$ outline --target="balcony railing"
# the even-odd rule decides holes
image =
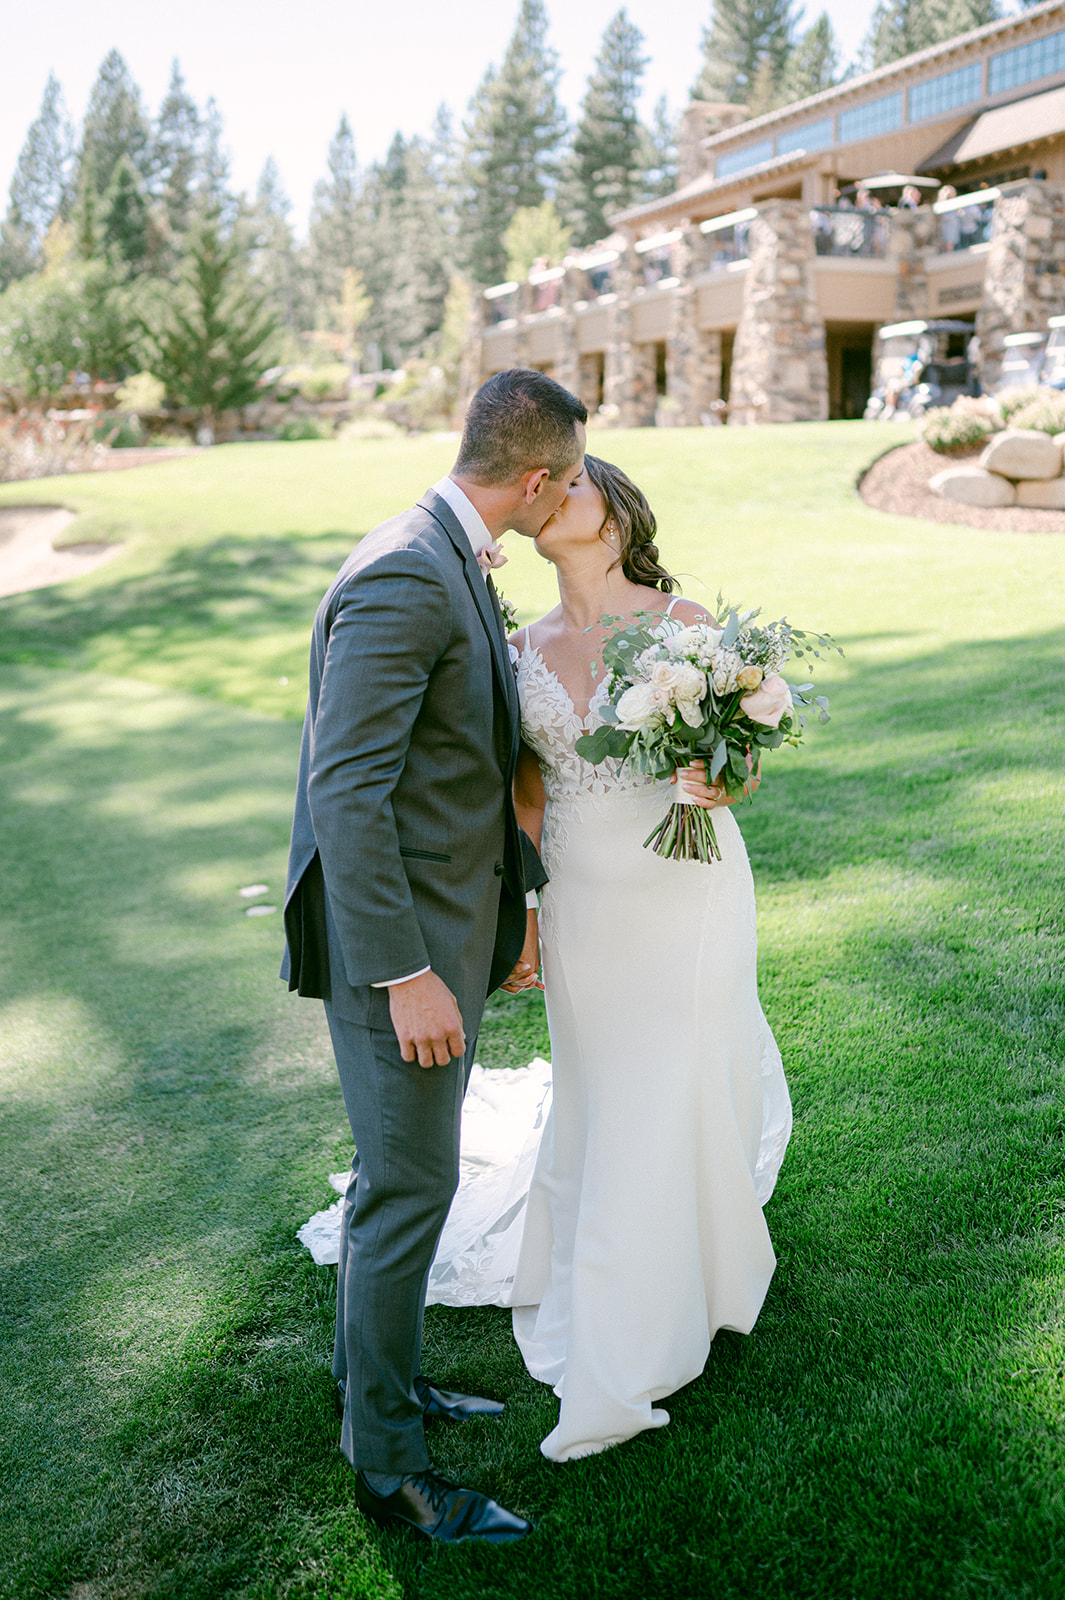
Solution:
[[[532,288],[532,311],[540,312],[555,308],[561,304],[562,282],[565,276],[565,267],[556,267],[530,272],[528,281]]]
[[[752,207],[709,220],[700,224],[700,230],[707,238],[708,265],[711,271],[727,271],[733,264],[748,259],[750,225],[757,215],[756,209]]]
[[[517,316],[519,305],[519,285],[515,282],[507,282],[485,290],[483,296],[485,303],[485,326],[490,327]]]
[[[816,255],[845,259],[850,258],[882,259],[887,257],[890,239],[891,218],[884,213],[843,206],[824,206],[813,209],[810,214]]]
[[[991,240],[994,204],[999,195],[999,189],[988,189],[977,193],[958,196],[936,202],[933,207],[937,221],[939,250],[945,253],[968,249]]]
[[[644,285],[651,288],[663,283],[675,281],[673,262],[673,246],[682,236],[681,230],[673,230],[636,243],[635,249],[638,256]]]

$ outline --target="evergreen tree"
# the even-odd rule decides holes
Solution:
[[[224,228],[217,209],[205,206],[190,229],[178,292],[166,310],[163,324],[156,336],[156,351],[150,369],[165,383],[169,397],[198,411],[203,429],[212,437],[219,413],[246,404],[256,397],[258,380],[265,365],[265,350],[275,330],[275,318],[266,305],[266,292],[249,274],[241,239]]]
[[[309,257],[315,297],[321,318],[328,305],[339,300],[345,271],[350,268],[358,270],[360,264],[359,237],[359,184],[354,139],[346,115],[342,115],[327,155],[327,176],[314,186],[309,233]]]
[[[257,280],[265,288],[269,304],[290,339],[314,323],[313,295],[308,295],[290,218],[291,204],[283,190],[276,162],[269,156],[260,176],[248,223],[251,268]]]
[[[644,195],[643,172],[647,157],[647,136],[640,123],[637,110],[643,75],[649,58],[643,52],[644,36],[621,8],[606,27],[581,106],[581,111],[559,185],[559,208],[572,225],[575,242],[579,245],[591,243],[609,233],[609,215],[628,207]]]
[[[124,156],[117,164],[101,207],[101,244],[116,259],[125,262],[134,273],[143,269],[148,250],[148,206],[138,175],[129,158]]]
[[[792,46],[797,17],[795,0],[713,0],[711,16],[702,38],[703,66],[692,92],[694,99],[748,103],[761,63],[768,59],[773,85],[780,84]]]
[[[176,59],[172,65],[170,81],[154,126],[151,151],[151,172],[152,186],[161,206],[167,235],[171,241],[180,241],[191,223],[200,163],[203,126],[196,103],[187,92],[179,64]]]
[[[822,12],[812,26],[803,33],[788,59],[780,85],[780,104],[805,98],[831,88],[839,81],[840,54],[835,33],[827,12]]]
[[[465,240],[468,264],[476,281],[486,285],[501,280],[507,262],[502,237],[516,209],[538,206],[554,192],[560,146],[567,127],[557,96],[559,73],[557,54],[546,43],[547,21],[543,0],[521,0],[517,22],[500,68],[489,68],[471,101],[465,131],[463,179],[468,198]]]
[[[942,42],[999,18],[1002,13],[1001,0],[878,0],[858,58],[865,69],[872,69],[917,51]]]
[[[140,92],[123,57],[117,50],[111,50],[104,59],[91,92],[83,130],[80,157],[81,179],[87,167],[91,167],[97,195],[104,195],[110,186],[116,166],[125,155],[143,180],[150,176],[151,139],[149,122],[144,111]]]
[[[64,107],[60,85],[54,75],[50,75],[44,92],[40,112],[28,130],[10,186],[7,212],[0,233],[0,289],[41,266],[43,240],[55,217],[66,215],[71,203],[72,130]]]
[[[231,173],[229,154],[223,144],[223,120],[215,98],[209,97],[206,103],[203,127],[200,167],[197,188],[199,208],[215,214],[223,231],[229,231],[234,224],[239,211],[239,204],[230,187]]]
[[[660,198],[673,192],[676,186],[677,174],[677,153],[678,119],[671,113],[666,95],[662,95],[655,104],[650,127],[644,130],[644,139],[642,163],[642,196],[647,199]]]
[[[398,367],[411,355],[419,354],[441,325],[449,280],[449,265],[453,242],[445,228],[431,147],[418,138],[407,141],[397,132],[382,163],[370,167],[358,204],[357,250],[363,281],[373,303],[363,328],[364,340],[379,346],[383,363]]]

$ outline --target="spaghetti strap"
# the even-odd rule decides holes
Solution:
[[[665,616],[670,617],[674,606],[682,596],[673,596],[669,601],[665,612]]]

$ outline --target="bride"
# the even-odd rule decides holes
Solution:
[[[776,1263],[761,1207],[771,1194],[791,1129],[791,1110],[780,1057],[757,995],[754,886],[740,830],[700,763],[676,776],[694,803],[716,807],[720,863],[665,860],[642,845],[674,796],[668,785],[606,762],[593,768],[575,753],[576,738],[593,725],[607,687],[601,665],[602,617],[659,612],[663,628],[709,619],[702,607],[670,596],[675,583],[658,563],[655,520],[644,496],[620,469],[588,455],[583,474],[536,540],[537,551],[557,569],[560,606],[513,637],[524,737],[515,789],[519,823],[540,846],[550,881],[542,892],[540,934],[553,1070],[553,1101],[537,1154],[511,1298],[515,1335],[530,1374],[555,1388],[561,1400],[559,1421],[540,1449],[558,1462],[586,1455],[670,1421],[658,1402],[701,1374],[717,1329],[752,1330]]]
[[[541,1062],[520,1073],[474,1072],[464,1111],[463,1176],[431,1273],[427,1303],[510,1305],[516,1338],[530,1375],[553,1387],[561,1401],[559,1421],[540,1448],[556,1462],[588,1455],[670,1421],[658,1402],[700,1375],[718,1329],[752,1330],[776,1262],[762,1208],[771,1195],[791,1131],[791,1109],[779,1053],[757,996],[754,884],[740,831],[701,763],[674,775],[690,802],[718,808],[714,826],[723,859],[710,864],[664,859],[642,846],[676,792],[611,760],[591,767],[574,750],[606,695],[600,618],[658,613],[663,630],[709,619],[699,605],[672,597],[674,582],[658,561],[655,519],[643,495],[619,468],[588,455],[583,472],[534,542],[556,569],[561,604],[512,638],[524,738],[514,793],[519,823],[539,846],[550,880],[543,890],[539,928],[552,1057],[553,1099],[545,1099]]]

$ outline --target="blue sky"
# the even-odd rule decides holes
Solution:
[[[11,173],[51,69],[57,72],[72,116],[81,118],[99,62],[112,45],[122,51],[154,112],[165,89],[172,58],[178,56],[192,94],[201,102],[213,93],[223,114],[236,187],[251,189],[268,155],[275,157],[299,227],[304,225],[313,183],[324,168],[325,149],[343,110],[353,125],[359,159],[365,163],[382,155],[394,131],[428,132],[436,106],[444,99],[460,117],[487,64],[500,59],[517,14],[517,0],[343,0],[183,0],[180,6],[144,4],[144,0],[24,0],[14,21],[15,0],[9,0],[4,92],[0,98],[0,206],[5,204]],[[647,110],[663,91],[676,107],[684,102],[697,69],[700,32],[710,10],[709,0],[627,0],[628,14],[644,32],[651,63],[645,80]],[[618,8],[618,0],[547,0],[552,40],[565,68],[562,90],[567,109],[575,112],[604,27]],[[827,8],[847,54],[852,54],[865,30],[874,0],[828,0]],[[812,0],[807,9],[811,20],[822,7]]]

